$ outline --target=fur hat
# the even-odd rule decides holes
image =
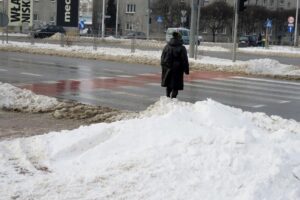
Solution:
[[[181,39],[181,34],[180,33],[175,31],[175,32],[172,33],[173,38],[177,39]]]

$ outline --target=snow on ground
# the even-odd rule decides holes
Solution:
[[[69,46],[61,47],[60,45],[52,44],[35,43],[34,45],[23,42],[11,42],[8,44],[0,44],[0,47],[17,49],[32,52],[44,53],[52,55],[60,55],[77,57],[88,58],[100,58],[118,61],[120,59],[126,62],[134,62],[138,63],[159,65],[160,62],[161,50],[141,50],[137,49],[132,54],[131,49],[119,48],[98,47],[96,51],[90,46]],[[227,59],[222,59],[205,56],[200,56],[198,60],[190,59],[191,67],[195,69],[215,70],[245,73],[259,75],[272,75],[287,76],[285,75],[300,77],[300,67],[291,65],[282,64],[277,61],[270,59],[257,59],[246,61],[241,61],[233,62]],[[216,48],[214,47],[207,47],[201,46],[200,48]],[[282,48],[283,51],[288,52],[286,48]]]
[[[58,102],[56,99],[41,95],[37,95],[28,90],[23,90],[6,83],[1,83],[0,81],[0,109],[4,109],[3,108],[11,110],[15,110],[31,112],[44,112],[53,109],[57,104],[58,106]]]
[[[292,120],[286,120],[276,116],[269,117],[262,113],[252,113],[224,105],[209,99],[192,104],[162,97],[159,101],[140,114],[137,118],[115,122],[110,124],[102,123],[84,127],[70,131],[54,132],[43,135],[0,142],[0,199],[39,199],[48,200],[56,199],[71,200],[78,199],[82,200],[101,199],[109,200],[128,199],[132,200],[183,199],[196,200],[200,199],[213,200],[296,200],[300,199],[300,123]]]
[[[259,47],[255,47],[239,48],[239,51],[242,52],[256,53],[267,54],[271,55],[274,54],[278,54],[290,56],[300,56],[300,48],[297,48],[289,46],[270,46],[267,48]]]

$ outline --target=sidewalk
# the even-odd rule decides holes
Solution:
[[[88,124],[84,120],[68,119],[55,119],[51,113],[22,113],[18,112],[4,111],[0,109],[0,141],[6,139],[10,139],[18,137],[25,137],[42,134],[52,131],[69,130],[77,128],[82,125]]]
[[[97,106],[87,105],[75,102],[68,102],[57,108],[53,111],[45,113],[34,113],[14,111],[8,111],[0,109],[0,140],[11,139],[19,137],[26,137],[36,135],[44,134],[49,132],[65,130],[70,130],[75,129],[83,125],[88,125],[93,123],[110,122],[116,121],[129,116],[131,112],[125,111],[121,111],[113,108]]]

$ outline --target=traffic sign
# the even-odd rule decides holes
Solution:
[[[79,25],[79,29],[82,30],[85,28],[85,24],[84,20],[80,20]]]
[[[289,18],[288,16],[288,22],[289,24],[293,24],[294,22],[294,17],[290,16]]]
[[[162,16],[158,16],[157,18],[157,22],[160,23],[164,22],[163,21],[163,17]]]
[[[288,26],[288,32],[290,33],[294,32],[294,27],[290,26]]]
[[[265,24],[266,27],[268,28],[272,28],[272,20],[268,19],[267,20]]]
[[[294,24],[293,23],[289,23],[288,26],[290,27],[294,27]]]

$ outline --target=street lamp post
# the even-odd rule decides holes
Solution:
[[[196,44],[195,57],[194,55],[195,59],[197,59],[198,51],[199,36],[200,20],[201,3],[201,0],[198,0],[198,10],[197,23],[196,38],[197,38],[196,40]]]
[[[116,15],[116,35],[115,33],[117,39],[118,37],[118,24],[119,10],[119,0],[117,0],[117,4]]]
[[[190,30],[189,47],[189,56],[190,58],[194,58],[195,50],[195,31],[197,24],[196,25],[197,21],[196,15],[197,11],[197,7],[196,0],[192,0],[191,3],[191,26]]]
[[[2,2],[2,15],[4,15],[5,11],[4,9],[5,5],[4,0]],[[2,44],[4,44],[4,25],[2,28]],[[1,20],[1,24],[5,23],[4,22],[3,19],[4,21],[4,17],[2,17]]]
[[[146,16],[147,20],[146,18],[147,23],[146,21],[147,27],[147,40],[149,40],[150,28],[150,23],[149,25],[150,19],[150,0],[148,0],[147,3],[147,18]]]
[[[298,39],[298,19],[299,5],[299,0],[296,0],[296,15],[295,24],[294,39],[294,47],[297,47]]]
[[[232,61],[235,62],[236,60],[236,55],[237,43],[236,45],[237,40],[237,36],[238,20],[238,4],[239,0],[235,0],[235,5],[234,10],[235,14],[234,25],[233,42],[233,48]]]
[[[103,0],[103,4],[102,15],[102,37],[100,38],[104,39],[105,29],[105,0]]]

